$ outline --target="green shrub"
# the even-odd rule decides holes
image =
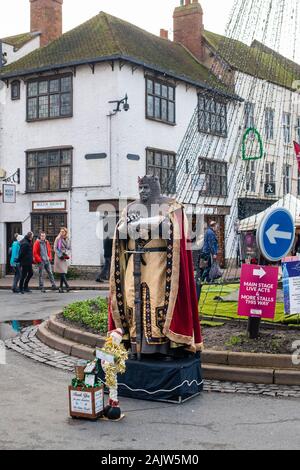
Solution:
[[[85,301],[76,302],[64,308],[63,313],[63,317],[71,321],[79,324],[84,327],[92,328],[96,333],[107,333],[108,313],[108,307],[107,300],[97,296],[97,298]]]

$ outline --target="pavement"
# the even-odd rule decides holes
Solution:
[[[278,400],[273,398],[236,395],[223,395],[212,393],[206,393],[182,405],[174,405],[122,399],[122,410],[126,415],[125,419],[119,423],[73,420],[68,417],[68,399],[67,388],[72,378],[71,374],[38,364],[25,358],[14,352],[7,353],[7,366],[0,366],[0,450],[30,449],[127,450],[208,450],[247,449],[294,450],[299,449],[300,435],[300,414],[298,401],[287,399]]]
[[[68,280],[69,284],[73,289],[80,290],[109,290],[109,283],[98,283],[93,280],[79,279],[72,279]],[[3,278],[0,278],[0,290],[10,290],[13,283],[13,276],[9,275]],[[35,290],[39,288],[38,277],[37,271],[34,276],[30,282],[30,288]],[[45,287],[49,289],[51,285],[48,279],[45,279]],[[57,285],[59,285],[59,281],[56,280]]]

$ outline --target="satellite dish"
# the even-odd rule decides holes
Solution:
[[[2,179],[6,177],[6,171],[4,169],[0,168],[0,178]]]

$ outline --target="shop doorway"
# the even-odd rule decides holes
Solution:
[[[67,227],[67,213],[40,213],[38,214],[31,214],[31,229],[34,234],[35,239],[39,236],[40,231],[45,231],[48,240],[53,248],[54,242],[62,227]]]
[[[7,223],[6,226],[7,241],[6,245],[6,249],[7,257],[6,256],[7,262],[6,267],[6,271],[7,275],[12,273],[12,269],[10,265],[10,257],[9,252],[13,242],[14,242],[14,235],[17,233],[21,235],[22,233],[22,223],[20,222],[15,222],[11,223]]]

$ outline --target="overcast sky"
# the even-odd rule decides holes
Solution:
[[[64,0],[63,13],[63,17],[64,31],[67,31],[84,22],[101,11],[105,11],[135,24],[155,34],[159,33],[160,27],[172,31],[172,15],[174,8],[180,4],[180,0],[72,0]],[[30,5],[29,0],[0,0],[0,37],[5,37],[29,31],[30,27]],[[201,2],[204,12],[204,22],[206,29],[221,33],[225,31],[226,22],[233,4],[233,0],[202,0]]]

